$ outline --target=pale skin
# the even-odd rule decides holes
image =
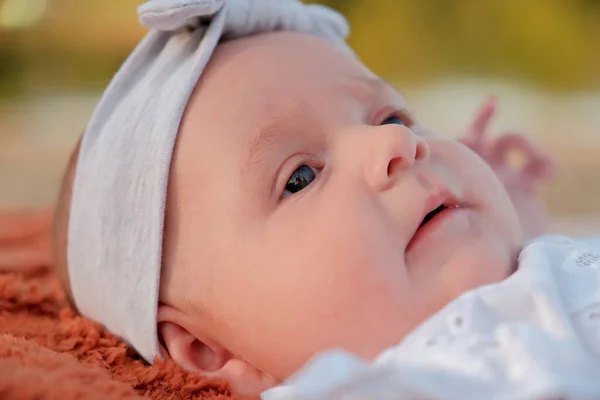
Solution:
[[[478,154],[489,164],[505,187],[518,213],[526,240],[545,233],[547,219],[545,207],[540,198],[540,185],[555,180],[555,161],[529,141],[527,137],[521,134],[512,132],[505,132],[490,138],[489,125],[496,111],[496,100],[492,97],[483,105],[474,119],[465,136],[458,139]],[[516,166],[510,163],[509,157],[511,153],[521,154],[521,164]]]
[[[421,127],[402,96],[355,61],[319,38],[293,33],[270,33],[221,44],[190,99],[179,133],[170,175],[158,320],[162,354],[186,368],[229,380],[235,391],[252,396],[288,378],[318,351],[341,347],[367,359],[400,342],[405,335],[453,299],[470,289],[507,278],[517,267],[517,257],[526,237],[543,232],[543,213],[534,218],[518,219],[542,208],[538,192],[540,182],[552,176],[552,163],[523,137],[510,134],[491,139],[487,127],[494,112],[494,103],[486,103],[461,141],[451,140]],[[512,169],[504,156],[509,149],[525,153],[525,169]],[[58,239],[57,270],[66,283],[65,242]],[[64,227],[58,221],[56,238],[66,238]],[[70,185],[65,185],[64,206],[69,202]],[[57,212],[58,220],[66,220],[68,213]],[[440,209],[430,221],[425,215]]]
[[[550,174],[544,169],[509,170],[501,155],[507,148],[534,149],[526,140],[489,141],[486,127],[494,108],[486,105],[463,140],[468,146],[429,131],[419,125],[402,96],[349,57],[321,39],[293,33],[273,33],[221,44],[192,96],[181,127],[170,177],[163,271],[158,319],[164,355],[191,370],[230,380],[237,392],[254,395],[291,375],[319,350],[341,347],[369,359],[387,347],[399,343],[408,332],[466,290],[504,279],[514,271],[525,232],[538,231],[539,226],[522,226],[512,198],[523,198],[528,206],[540,206],[537,187]],[[444,210],[421,228],[425,215],[442,205]],[[529,162],[549,163],[540,153],[531,151]]]

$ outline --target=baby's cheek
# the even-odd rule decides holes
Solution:
[[[400,334],[404,329],[402,321],[407,314],[405,310],[410,303],[408,297],[410,292],[401,259],[391,259],[391,253],[368,237],[345,235],[344,240],[339,240],[340,235],[328,235],[329,239],[314,246],[319,250],[318,261],[318,277],[308,293],[312,300],[320,299],[314,317],[322,330],[321,335],[328,346],[343,346],[367,356],[373,351],[381,349],[381,344],[394,344],[401,339]]]
[[[312,211],[291,215],[283,215],[270,225],[267,235],[262,238],[262,266],[265,270],[265,277],[255,282],[260,288],[256,288],[254,300],[269,307],[270,316],[261,322],[263,332],[270,332],[263,339],[288,354],[285,368],[294,369],[294,362],[304,362],[316,352],[330,348],[343,347],[365,357],[373,356],[386,347],[400,341],[407,330],[405,309],[410,303],[403,257],[392,244],[378,218],[365,207],[357,208],[350,200],[327,196],[332,206],[320,207],[311,202],[310,210],[301,210],[305,202],[295,204],[295,211]],[[258,278],[248,277],[252,281]]]

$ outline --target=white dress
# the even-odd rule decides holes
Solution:
[[[481,287],[465,293],[418,327],[398,345],[388,349],[370,363],[343,351],[331,351],[320,354],[285,384],[262,393],[262,400],[326,400],[477,399],[600,399],[600,239],[576,240],[564,237],[549,236],[537,239],[524,248],[519,258],[519,270],[505,281]]]

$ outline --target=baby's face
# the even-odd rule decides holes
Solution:
[[[280,379],[294,372],[317,351],[339,346],[364,357],[372,357],[385,348],[399,342],[411,330],[465,290],[506,278],[513,270],[521,242],[521,230],[514,210],[501,184],[484,162],[463,145],[426,130],[416,122],[402,96],[359,64],[320,39],[291,33],[277,33],[230,42],[219,48],[188,106],[177,145],[169,190],[169,214],[166,235],[167,259],[173,270],[163,284],[162,299],[211,324],[202,323],[204,333],[232,353]],[[179,294],[167,292],[176,286]]]

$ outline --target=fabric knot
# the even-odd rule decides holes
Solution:
[[[331,38],[345,38],[349,32],[349,28],[345,18],[330,8],[319,5],[306,5],[297,0],[227,0],[227,14],[225,32],[226,37],[239,37],[262,32],[282,30],[293,31],[322,35]]]
[[[195,21],[199,18],[206,18],[213,17],[217,12],[223,8],[225,0],[150,0],[138,7],[138,12],[140,23],[147,28],[165,31],[176,31],[187,26],[195,25]]]
[[[210,19],[223,9],[226,13],[223,35],[226,38],[236,38],[258,33],[281,30],[301,32],[321,36],[338,44],[343,42],[349,33],[349,26],[345,18],[335,11],[327,7],[319,5],[306,5],[297,0],[151,0],[138,7],[138,12],[141,24],[150,29],[165,31],[176,31],[188,26],[196,26],[198,19]]]

